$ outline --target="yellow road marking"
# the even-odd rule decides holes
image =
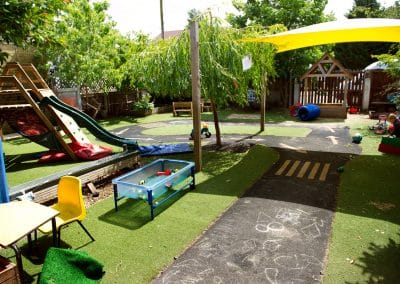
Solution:
[[[297,176],[298,178],[302,178],[309,167],[311,163],[310,161],[306,161],[303,165],[299,172]]]
[[[277,175],[281,175],[285,170],[289,164],[290,164],[291,160],[286,160],[282,165],[279,170],[274,174]]]
[[[325,163],[320,176],[319,179],[321,181],[325,181],[330,167],[330,163]]]
[[[286,176],[292,176],[293,174],[296,170],[300,163],[300,161],[298,160],[296,160],[290,169],[287,173]]]
[[[309,175],[308,174],[308,179],[314,179],[317,172],[319,168],[320,164],[319,162],[316,162],[313,167]]]

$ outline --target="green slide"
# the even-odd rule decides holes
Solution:
[[[48,97],[44,97],[39,104],[49,105],[73,118],[79,124],[87,128],[94,136],[103,141],[112,145],[120,146],[122,147],[126,146],[130,150],[138,150],[138,145],[136,140],[128,139],[120,137],[108,131],[101,126],[91,117],[85,113],[80,111],[73,107],[63,102],[53,95]]]

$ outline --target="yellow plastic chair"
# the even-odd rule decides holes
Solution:
[[[82,188],[80,179],[76,177],[72,176],[62,176],[58,184],[58,194],[57,192],[58,199],[57,203],[51,207],[61,212],[56,218],[57,238],[58,243],[58,247],[60,247],[61,233],[61,229],[65,226],[73,222],[77,222],[91,239],[93,242],[94,239],[87,229],[84,226],[81,221],[85,219],[86,215],[86,209],[83,201],[82,192]],[[51,222],[48,222],[40,227],[39,226],[39,231],[45,234],[48,234],[52,232],[52,227]]]

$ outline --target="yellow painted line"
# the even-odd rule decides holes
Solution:
[[[287,173],[286,176],[292,176],[296,170],[300,163],[300,161],[298,160],[296,160],[290,169]]]
[[[297,176],[298,178],[302,178],[309,167],[311,163],[310,161],[306,161],[303,165],[299,172]]]
[[[325,163],[320,176],[319,179],[321,181],[325,181],[330,167],[330,163]]]
[[[277,175],[281,175],[285,170],[289,164],[290,164],[291,160],[286,160],[282,165],[279,170],[274,174]]]
[[[314,179],[317,172],[319,168],[320,164],[319,162],[316,162],[313,167],[309,175],[308,174],[308,179]]]

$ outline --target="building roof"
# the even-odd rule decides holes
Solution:
[[[170,39],[168,38],[178,37],[182,34],[184,30],[174,30],[170,31],[164,31],[164,39]],[[154,40],[161,40],[162,38],[161,33],[155,37]]]

